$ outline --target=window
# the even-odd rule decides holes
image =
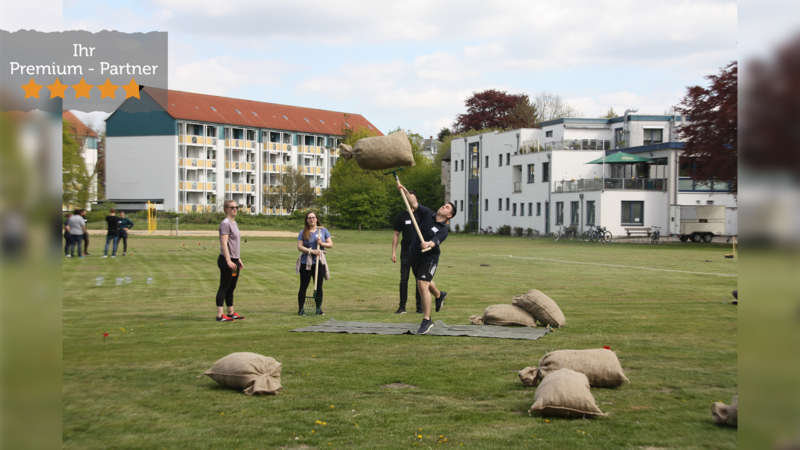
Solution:
[[[87,148],[92,149],[97,149],[97,138],[93,137],[88,137],[87,136],[86,143]]]
[[[532,205],[533,205],[532,203],[528,203],[528,216],[532,216],[533,214],[533,210]]]
[[[625,143],[623,131],[623,128],[616,128],[614,131],[614,136],[615,148],[617,149],[625,147]]]
[[[644,201],[621,201],[621,225],[635,225],[642,226],[644,222],[643,223]]]
[[[480,166],[479,151],[479,143],[474,143],[470,145],[469,152],[470,168],[469,179],[474,180],[479,179],[479,170]],[[463,165],[462,168],[463,171]]]
[[[489,204],[488,199],[485,199],[485,211],[488,211],[488,208]]]
[[[713,200],[709,200],[705,203],[708,205],[714,205],[714,201]]]
[[[500,197],[498,200],[498,211],[502,211],[502,200]]]
[[[535,164],[530,164],[526,167],[528,167],[528,183],[533,183],[535,180]]]
[[[462,199],[460,202],[460,206],[459,210],[462,211],[464,210],[463,201]]]
[[[578,225],[579,223],[579,202],[577,201],[572,201],[571,204],[571,219],[570,224],[573,225]]]
[[[489,166],[489,156],[487,156],[489,155],[485,156],[485,168],[488,168]]]
[[[543,174],[542,178],[542,182],[549,182],[549,178],[550,172],[549,174],[550,162],[546,162],[542,164]]]
[[[510,153],[507,153],[506,156],[506,165],[510,165]]]
[[[661,129],[644,129],[644,134],[643,145],[649,145],[661,143],[663,142],[662,138],[663,130]]]
[[[511,206],[513,206],[512,212],[512,216],[516,216],[517,214],[517,203],[515,203]]]
[[[536,205],[536,214],[537,216],[541,216],[541,202],[537,202]]]
[[[545,133],[545,137],[553,137],[553,132],[551,129],[550,131],[546,131]]]
[[[594,225],[595,223],[595,201],[587,201],[586,204],[586,225]]]
[[[508,198],[506,198],[506,210],[509,210],[510,208],[510,199]]]
[[[499,158],[499,162],[498,166],[502,166],[503,157],[501,153],[499,156],[498,154]]]
[[[462,158],[461,163],[461,171],[464,171],[464,161]]]
[[[564,203],[562,202],[556,202],[556,225],[563,225],[564,217]]]

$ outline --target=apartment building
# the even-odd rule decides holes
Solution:
[[[678,138],[678,131],[685,123],[681,116],[627,115],[611,119],[565,118],[542,123],[540,128],[487,133],[453,140],[450,149],[450,197],[462,212],[453,219],[462,229],[487,230],[506,225],[547,233],[574,224],[581,231],[593,225],[603,225],[615,235],[626,234],[625,228],[660,226],[663,234],[678,233],[680,206],[701,205],[723,205],[734,218],[726,229],[727,234],[736,234],[736,201],[725,182],[705,184],[693,182],[688,175],[696,161],[682,157],[683,145]],[[593,161],[621,152],[647,158],[649,162],[625,164],[589,164]]]
[[[286,210],[269,203],[269,192],[279,192],[278,177],[292,167],[301,170],[319,195],[329,184],[331,169],[339,158],[338,140],[344,128],[364,127],[382,136],[376,127],[361,115],[169,90],[145,87],[140,90],[140,98],[127,99],[106,121],[107,154],[106,158],[107,198],[122,208],[141,209],[146,201],[155,202],[158,209],[180,212],[221,212],[222,201],[232,199],[243,207],[243,212],[251,214],[287,214]]]

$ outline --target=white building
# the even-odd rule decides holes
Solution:
[[[679,233],[679,206],[700,205],[722,205],[735,213],[737,204],[726,183],[716,183],[712,186],[696,185],[687,175],[694,161],[681,157],[683,145],[678,139],[677,130],[683,124],[680,116],[628,115],[611,119],[559,119],[542,123],[541,129],[519,129],[506,132],[494,132],[452,140],[450,152],[450,197],[460,210],[450,225],[471,230],[495,230],[504,225],[548,233],[573,224],[582,232],[592,225],[604,226],[616,236],[628,234],[625,230],[660,226],[663,234]],[[586,163],[619,152],[624,152],[652,159],[650,163],[619,165],[599,165]]]
[[[98,186],[97,173],[98,151],[98,137],[94,130],[85,125],[81,120],[70,111],[64,110],[62,114],[63,119],[69,123],[76,141],[80,147],[80,152],[85,164],[87,174],[93,177],[89,186],[89,196],[87,205],[62,205],[62,209],[66,210],[78,208],[85,208],[91,211],[91,205],[97,201]]]
[[[107,199],[123,209],[143,209],[145,201],[155,202],[158,209],[186,212],[220,211],[223,200],[231,199],[243,206],[244,213],[283,214],[287,212],[270,204],[267,194],[276,190],[279,175],[292,167],[300,169],[315,188],[318,195],[329,185],[330,171],[338,158],[338,138],[345,128],[365,127],[380,136],[381,132],[360,115],[153,88],[142,88],[139,99],[129,97],[106,121],[106,179]]]

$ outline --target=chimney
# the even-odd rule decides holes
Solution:
[[[430,136],[430,140],[431,139],[434,137]]]

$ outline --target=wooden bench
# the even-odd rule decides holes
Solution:
[[[633,234],[646,234],[649,238],[651,234],[651,228],[649,227],[643,228],[645,227],[637,227],[635,228],[624,228],[627,234],[627,237],[630,237],[632,233]]]

